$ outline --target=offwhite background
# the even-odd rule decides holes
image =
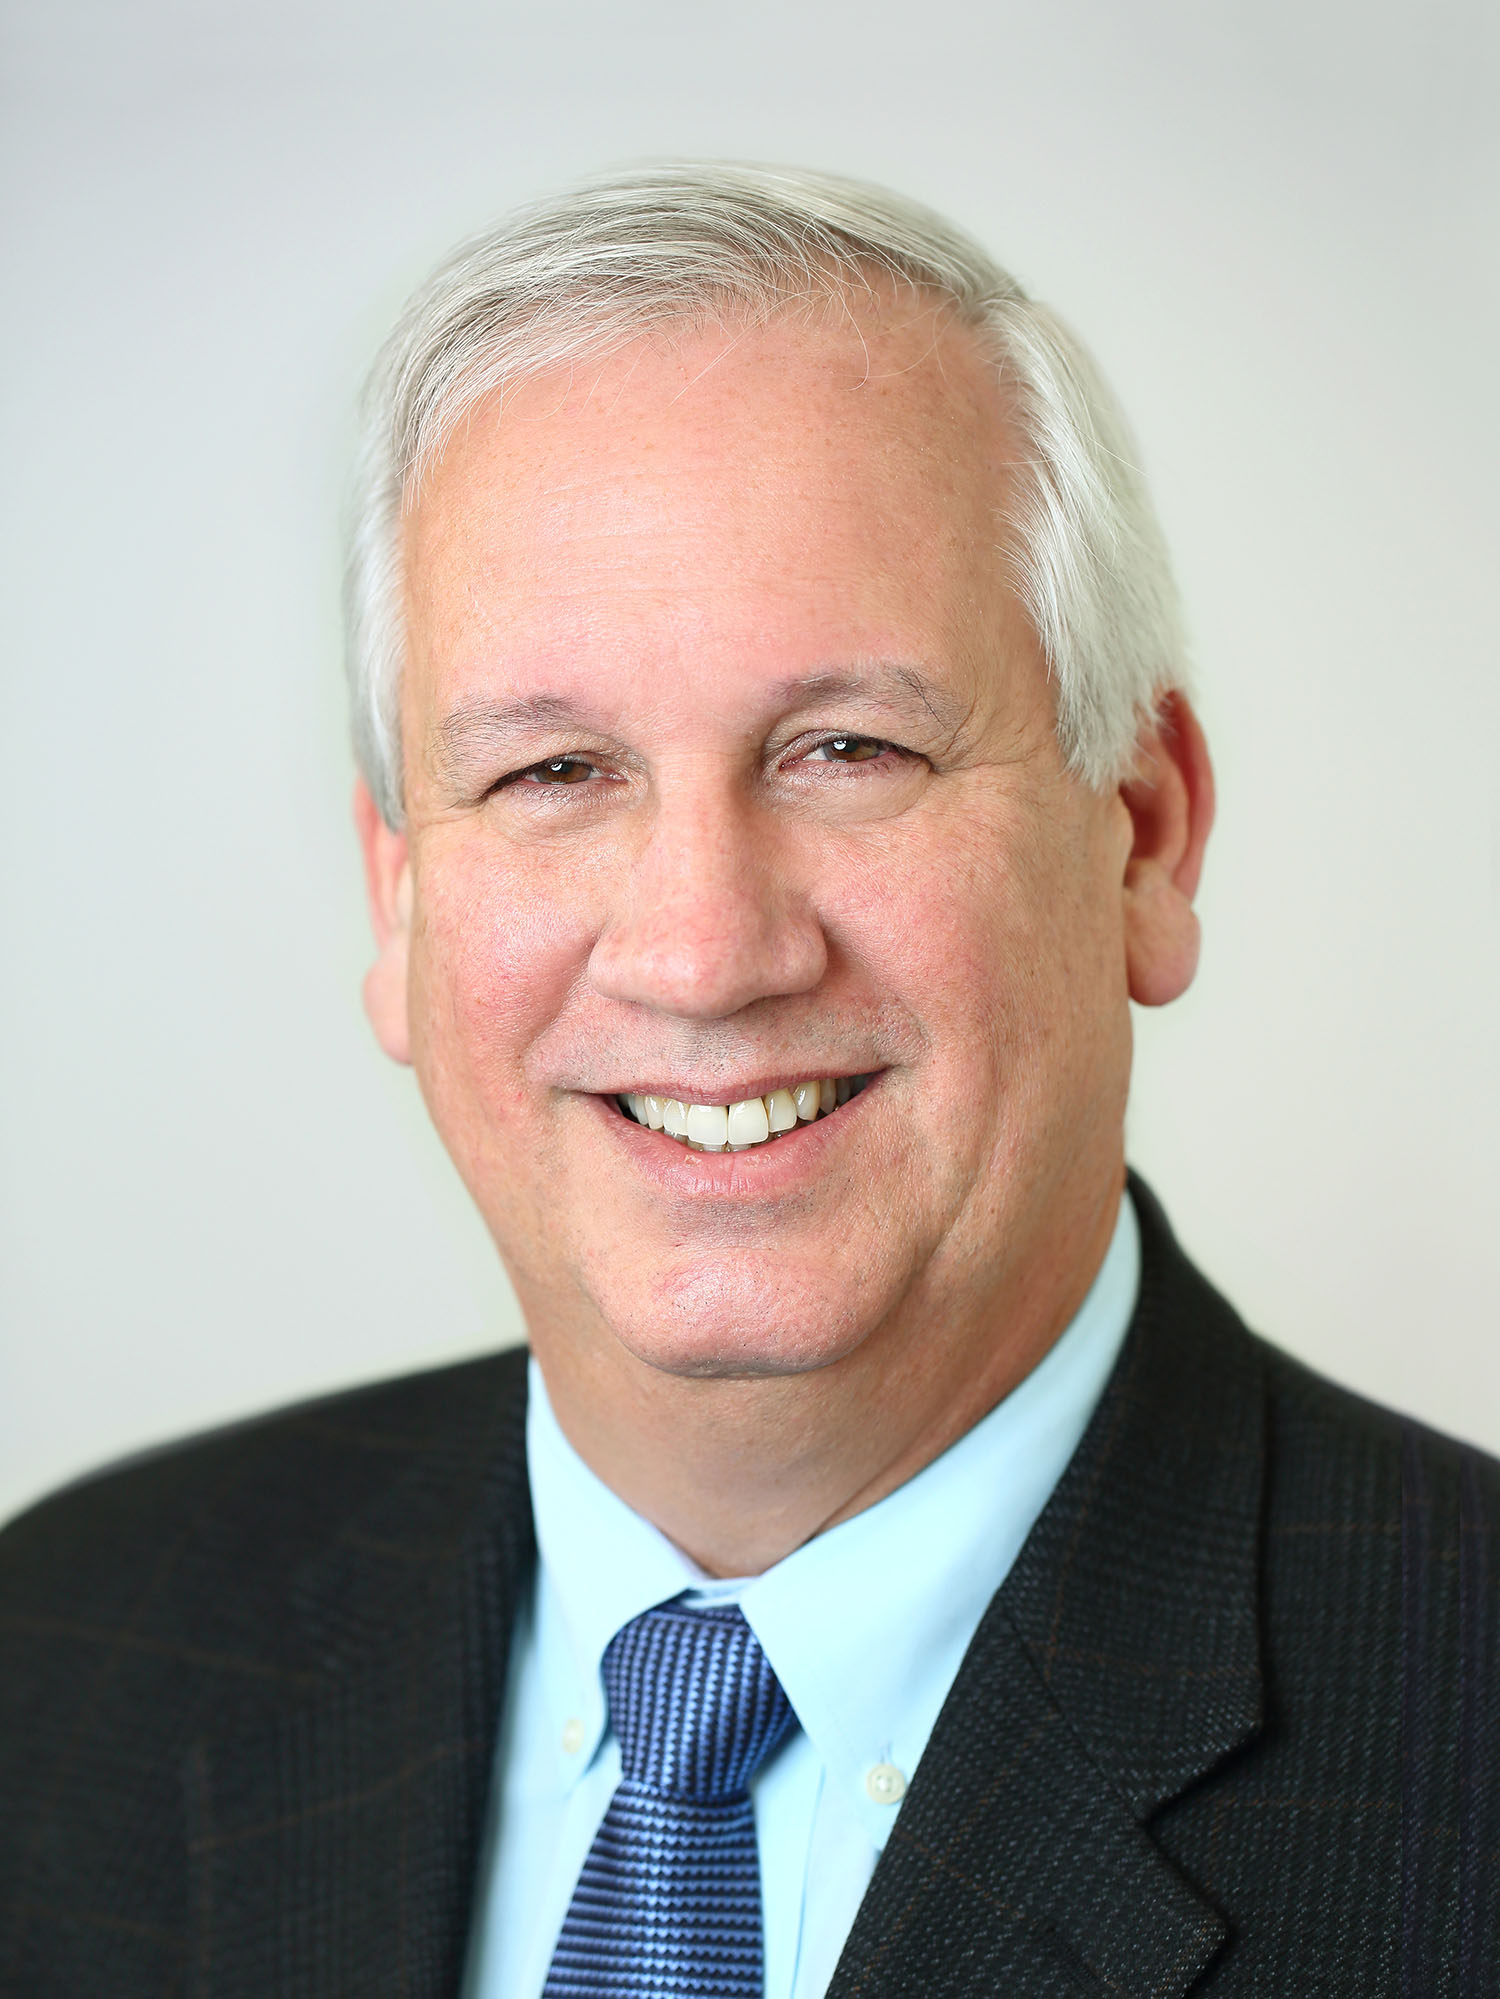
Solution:
[[[357,1005],[365,949],[338,673],[336,517],[356,378],[405,289],[451,241],[516,201],[618,158],[693,152],[802,161],[882,178],[951,212],[1087,333],[1134,415],[1181,570],[1223,798],[1204,894],[1207,952],[1195,992],[1143,1028],[1131,1145],[1199,1259],[1261,1329],[1347,1382],[1500,1448],[1497,920],[1495,41],[1485,0],[986,0],[473,4],[471,0],[11,0],[3,21],[3,648],[0,1042],[0,1513],[105,1456],[322,1388],[461,1355],[518,1333],[512,1300],[405,1075],[382,1065]]]

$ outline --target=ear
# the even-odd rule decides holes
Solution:
[[[363,855],[368,900],[377,953],[363,984],[364,1005],[381,1047],[394,1061],[411,1062],[407,993],[408,951],[412,899],[411,876],[406,835],[388,827],[363,780],[355,783],[354,816]]]
[[[1174,690],[1163,699],[1153,723],[1140,735],[1134,772],[1119,789],[1132,825],[1132,845],[1123,876],[1126,964],[1130,997],[1142,1005],[1163,1005],[1179,997],[1192,981],[1198,961],[1199,925],[1192,904],[1214,815],[1214,779],[1203,732],[1185,696]]]

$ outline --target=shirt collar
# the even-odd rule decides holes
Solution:
[[[607,1728],[607,1715],[600,1670],[604,1650],[618,1630],[646,1610],[707,1579],[702,1570],[660,1531],[630,1508],[592,1472],[563,1435],[535,1358],[529,1364],[526,1448],[541,1571],[538,1628],[544,1674],[554,1706],[554,1738],[578,1744],[562,1765],[566,1781],[576,1781],[591,1761]]]
[[[1126,1194],[1107,1255],[1078,1313],[1047,1355],[1013,1391],[942,1455],[881,1501],[808,1542],[757,1578],[717,1582],[600,1481],[571,1447],[555,1419],[536,1362],[532,1362],[526,1446],[541,1563],[547,1677],[555,1692],[559,1728],[571,1724],[578,1749],[566,1758],[567,1782],[583,1772],[607,1731],[599,1662],[610,1639],[631,1618],[685,1591],[740,1603],[827,1773],[882,1847],[896,1813],[865,1785],[873,1765],[886,1763],[910,1778],[973,1635],[1079,1441],[1117,1358],[1139,1289],[1139,1228]]]

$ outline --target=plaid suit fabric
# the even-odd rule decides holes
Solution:
[[[919,1768],[842,1958],[830,1998],[1210,1994],[1216,1999],[1472,1999],[1500,1991],[1500,1467],[1329,1385],[1248,1334],[1182,1255],[1140,1184],[1143,1296],[1115,1374],[1079,1451],[981,1625]],[[56,1496],[0,1534],[0,1996],[14,1999],[452,1999],[460,1985],[511,1621],[535,1565],[524,1461],[524,1359],[512,1353],[296,1410],[116,1471]]]

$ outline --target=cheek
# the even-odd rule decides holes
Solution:
[[[991,809],[944,817],[916,847],[886,855],[848,877],[831,923],[846,930],[853,949],[887,993],[897,995],[922,1027],[927,1050],[923,1087],[953,1101],[954,1115],[963,1116],[962,1104],[994,1103],[1006,1115],[1021,1113],[1023,1096],[1055,1097],[1059,1072],[1076,1069],[1083,1087],[1117,1037],[1112,1024],[1126,1012],[1118,908],[1092,841],[1034,809],[1004,808],[986,800]]]
[[[418,871],[410,978],[414,1061],[430,1100],[483,1102],[487,1114],[509,1120],[524,1114],[526,1055],[558,1014],[588,957],[591,935],[575,885],[557,879],[555,871],[526,866],[511,855],[454,847],[429,858]]]

